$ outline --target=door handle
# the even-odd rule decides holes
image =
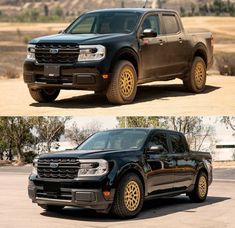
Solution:
[[[179,38],[179,43],[182,44],[183,43],[183,39],[181,38]]]

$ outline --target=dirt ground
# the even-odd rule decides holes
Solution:
[[[196,94],[188,93],[183,90],[182,82],[180,80],[176,80],[167,82],[157,82],[142,86],[138,88],[136,100],[133,104],[120,106],[114,106],[109,104],[104,96],[94,94],[93,92],[79,91],[74,90],[70,91],[62,91],[56,101],[52,103],[44,103],[40,104],[35,102],[30,96],[27,87],[23,82],[22,79],[4,80],[0,82],[1,86],[0,95],[0,114],[5,116],[12,115],[32,115],[36,116],[45,115],[87,115],[112,115],[116,116],[135,115],[164,115],[168,116],[175,115],[234,115],[235,111],[235,92],[234,88],[235,82],[235,77],[215,76],[209,76],[207,82],[207,87],[204,93],[200,94]]]

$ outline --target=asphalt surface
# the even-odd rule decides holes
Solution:
[[[51,213],[45,211],[31,202],[27,195],[27,181],[28,173],[10,171],[6,169],[0,169],[0,227],[3,228],[54,228],[63,227],[70,228],[77,227],[81,228],[86,227],[92,228],[97,227],[103,228],[116,227],[154,227],[174,227],[177,223],[181,228],[188,227],[214,227],[218,228],[227,227],[234,227],[235,221],[234,212],[235,214],[235,183],[231,182],[215,182],[210,186],[208,198],[206,202],[197,204],[191,203],[187,197],[183,195],[175,198],[168,198],[146,201],[142,210],[138,217],[130,220],[122,220],[116,219],[109,215],[99,214],[91,210],[87,210],[67,207],[61,213]]]
[[[56,101],[51,103],[38,103],[33,100],[29,94],[27,86],[23,83],[22,79],[6,80],[0,80],[0,84],[1,88],[0,93],[0,115],[5,116],[13,115],[22,116],[59,115],[57,116],[86,115],[112,115],[116,116],[141,115],[187,115],[234,115],[235,111],[235,77],[215,76],[209,76],[207,80],[207,86],[205,91],[201,94],[194,94],[185,92],[183,88],[181,80],[175,80],[167,82],[156,82],[138,87],[137,95],[133,104],[118,106],[110,105],[105,96],[99,95],[94,95],[94,92],[80,91],[73,90],[69,91],[62,91]]]

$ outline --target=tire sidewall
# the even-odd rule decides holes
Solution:
[[[196,93],[199,93],[204,91],[206,86],[206,65],[204,61],[201,57],[196,57],[193,62],[192,65],[190,75],[190,77],[192,88]],[[203,86],[201,88],[197,87],[197,85],[195,79],[195,69],[198,63],[201,63],[203,65],[204,71],[204,77]]]
[[[137,75],[136,71],[134,67],[129,61],[123,60],[121,61],[120,61],[115,65],[114,72],[112,76],[111,80],[115,80],[115,84],[117,85],[117,89],[116,94],[120,102],[118,103],[126,104],[131,103],[135,98],[137,91]],[[127,97],[122,96],[120,87],[121,71],[126,67],[130,68],[133,74],[134,78],[134,86],[132,94],[127,98]]]
[[[200,201],[204,201],[207,197],[208,191],[208,179],[207,175],[203,172],[200,172],[197,179],[197,183],[195,184],[197,184],[196,188],[196,192],[197,196]],[[203,197],[200,196],[199,189],[199,180],[201,176],[204,176],[206,180],[207,187],[205,196]]]
[[[131,174],[133,173],[129,174],[126,174],[121,180],[121,182],[119,186],[118,185],[119,191],[118,191],[120,194],[118,198],[119,198],[120,202],[119,202],[121,206],[123,211],[121,212],[126,215],[125,216],[126,218],[130,218],[136,216],[141,210],[143,205],[144,199],[144,192],[143,185],[139,177],[135,174]],[[128,209],[125,204],[124,200],[124,196],[125,188],[130,181],[134,181],[138,184],[140,191],[140,199],[138,207],[133,211],[128,210]]]

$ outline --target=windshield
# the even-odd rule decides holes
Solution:
[[[148,133],[142,130],[118,130],[114,131],[98,132],[89,138],[76,149],[81,150],[123,150],[136,149],[140,149],[143,145],[145,141]]]
[[[86,14],[80,17],[67,29],[66,33],[73,34],[100,34],[121,33],[131,33],[134,29],[136,25],[140,15],[139,13],[129,12],[95,12],[97,13],[92,13]]]

